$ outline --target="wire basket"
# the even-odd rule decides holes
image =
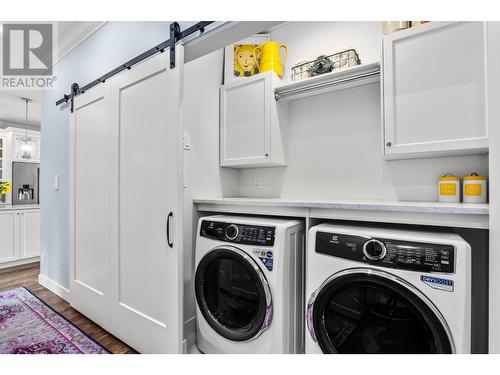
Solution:
[[[341,70],[355,66],[360,65],[361,61],[357,52],[353,49],[348,49],[325,57],[332,63],[332,67],[329,72]],[[291,77],[292,81],[300,81],[304,79],[309,78],[318,74],[312,74],[307,70],[317,61],[315,60],[310,61],[298,64],[291,69]]]

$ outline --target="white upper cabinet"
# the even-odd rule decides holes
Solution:
[[[484,153],[488,151],[488,134],[486,116],[485,22],[432,22],[423,25],[390,34],[383,38],[383,112],[385,157],[389,159]]]
[[[284,143],[285,135],[280,123],[284,124],[284,117],[287,111],[286,104],[277,105],[273,92],[274,88],[274,81],[278,79],[271,71],[245,78],[221,86],[221,123],[220,130],[221,144],[220,156],[221,166],[238,168],[276,166],[286,165]]]

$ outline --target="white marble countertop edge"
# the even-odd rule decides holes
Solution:
[[[20,210],[36,209],[40,209],[40,205],[1,205],[0,203],[0,211]]]
[[[489,204],[448,203],[432,202],[421,202],[378,200],[327,200],[323,201],[317,200],[292,200],[273,198],[196,198],[192,200],[196,204],[211,204],[226,205],[249,206],[262,206],[308,208],[358,210],[380,211],[425,213],[450,214],[489,215]]]

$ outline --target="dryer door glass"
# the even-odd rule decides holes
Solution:
[[[317,341],[324,353],[405,353],[409,354],[440,353],[452,353],[452,346],[443,322],[430,304],[406,287],[388,278],[370,274],[354,273],[332,279],[319,292],[314,302],[312,315],[314,331]]]
[[[219,248],[208,253],[200,262],[196,270],[195,283],[195,288],[197,303],[205,319],[214,330],[227,339],[235,341],[241,341],[251,339],[260,333],[266,326],[269,314],[270,305],[269,301],[270,295],[266,279],[257,264],[246,254],[242,250],[229,248]]]

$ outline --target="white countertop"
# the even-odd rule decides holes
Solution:
[[[17,210],[40,209],[40,205],[37,204],[33,205],[6,205],[0,204],[0,211]]]
[[[199,198],[192,201],[197,204],[231,205],[236,206],[291,207],[300,208],[314,208],[356,210],[381,211],[390,212],[409,212],[420,213],[482,215],[489,215],[489,204],[483,204],[451,203],[427,202],[421,202],[378,200],[293,200],[273,198]]]
[[[455,227],[485,229],[489,229],[489,204],[474,204],[407,201],[375,200],[337,200],[262,198],[241,198],[199,198],[193,199],[198,211],[228,214],[266,215],[292,217],[302,217],[308,219],[354,221],[436,226],[443,227]]]

